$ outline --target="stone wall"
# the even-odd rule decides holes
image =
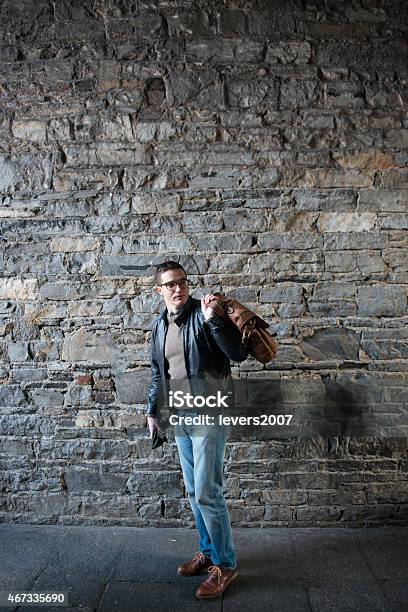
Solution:
[[[408,237],[407,4],[402,0],[311,1],[175,0],[148,2],[117,0],[6,0],[1,3],[0,63],[0,258],[0,520],[37,523],[147,525],[187,525],[191,520],[174,443],[152,452],[143,427],[144,386],[149,374],[149,329],[160,306],[152,290],[154,264],[166,258],[180,258],[200,291],[221,290],[252,305],[278,333],[280,348],[277,361],[265,368],[250,359],[234,369],[236,376],[274,378],[283,406],[324,408],[343,404],[373,408],[383,415],[381,435],[359,438],[340,436],[267,440],[231,439],[227,450],[226,489],[234,525],[335,525],[406,524],[408,495],[406,442],[408,333],[407,329]]]

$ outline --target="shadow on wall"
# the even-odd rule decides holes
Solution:
[[[381,400],[381,390],[369,374],[356,372],[343,374],[322,375],[318,378],[311,379],[305,386],[305,380],[298,378],[290,380],[256,380],[234,381],[237,399],[235,409],[226,412],[230,415],[258,418],[257,424],[250,420],[246,425],[235,424],[231,429],[231,439],[246,441],[303,438],[319,436],[325,437],[346,436],[357,437],[382,433],[375,407]]]

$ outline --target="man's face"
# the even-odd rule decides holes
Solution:
[[[176,269],[170,270],[161,273],[159,282],[161,286],[157,286],[157,291],[163,298],[168,309],[173,311],[182,308],[188,300],[189,294],[189,288],[187,284],[184,288],[183,285],[183,281],[187,278],[182,269]]]

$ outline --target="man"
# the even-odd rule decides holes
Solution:
[[[215,296],[207,295],[200,300],[190,297],[187,274],[182,266],[174,261],[166,261],[157,267],[156,278],[157,290],[164,300],[166,308],[153,324],[151,361],[152,375],[146,412],[151,438],[160,425],[158,414],[158,399],[163,387],[168,390],[172,381],[184,382],[193,390],[201,388],[203,381],[217,381],[224,390],[232,387],[230,359],[239,362],[247,359],[248,351],[242,344],[239,332],[234,328],[226,325],[214,312],[208,304]],[[225,429],[215,431],[211,425],[205,428],[185,425],[176,428],[175,434],[185,485],[199,534],[199,550],[192,559],[180,565],[177,571],[183,576],[199,575],[206,569],[209,575],[196,592],[198,599],[210,599],[220,596],[237,575],[235,550],[233,542],[229,516],[222,489],[223,462],[227,435]]]

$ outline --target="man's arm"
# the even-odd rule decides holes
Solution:
[[[148,393],[148,399],[147,403],[146,416],[158,417],[158,408],[157,403],[161,381],[160,369],[159,366],[155,346],[155,330],[152,331],[151,346],[151,380]]]
[[[242,337],[238,330],[232,325],[228,325],[219,317],[214,312],[211,317],[206,320],[206,323],[210,329],[213,338],[218,347],[222,351],[232,360],[236,362],[242,362],[248,357],[249,351],[242,343]]]
[[[236,327],[225,322],[219,317],[209,305],[212,300],[217,298],[211,294],[206,294],[201,300],[201,309],[212,336],[219,349],[230,359],[237,362],[242,362],[248,357],[249,351],[242,343],[242,338],[240,333]]]

